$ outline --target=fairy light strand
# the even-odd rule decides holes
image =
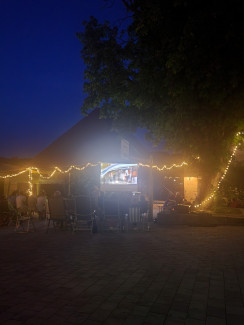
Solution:
[[[33,193],[33,184],[32,180],[33,182],[32,172],[32,168],[29,168],[29,178],[28,183],[29,187],[27,191],[27,192],[30,197]]]
[[[101,163],[100,162],[96,163],[90,163],[90,162],[85,165],[81,167],[76,166],[72,165],[66,170],[63,170],[57,166],[54,167],[54,169],[49,175],[45,176],[41,173],[40,169],[36,167],[29,167],[22,171],[15,174],[0,176],[0,178],[4,179],[14,177],[16,177],[27,172],[29,173],[28,176],[28,183],[29,187],[27,191],[28,195],[32,195],[33,191],[33,171],[34,171],[39,174],[40,178],[45,179],[50,179],[58,172],[62,174],[66,174],[70,172],[72,169],[76,170],[81,171],[85,170],[88,167],[93,167],[97,166]],[[188,164],[185,162],[180,163],[182,164],[174,164],[169,167],[168,168],[165,164],[163,167],[159,167],[156,165],[150,165],[139,163],[138,164],[139,166],[146,167],[155,168],[160,171],[164,170],[165,169],[169,170],[175,167],[178,168]]]
[[[4,176],[0,176],[0,178],[4,179],[9,178],[16,177],[27,172],[29,169],[30,168],[26,168],[26,169],[15,174],[11,174],[11,175],[8,174]]]
[[[173,164],[169,167],[168,168],[165,164],[163,167],[158,167],[157,165],[153,165],[138,163],[139,166],[151,168],[156,169],[159,171],[163,171],[165,169],[169,170],[175,167],[178,168],[185,166],[183,165],[188,165],[187,163],[183,161],[181,164]]]
[[[238,148],[241,144],[240,142],[239,144],[235,146],[229,159],[225,169],[222,176],[221,177],[217,185],[215,190],[212,193],[212,194],[199,204],[198,204],[193,207],[198,208],[199,208],[207,203],[212,200],[215,196],[227,174],[227,173],[235,155]],[[239,136],[244,134],[244,132],[238,132],[235,137]]]
[[[57,166],[55,166],[53,171],[47,176],[45,176],[41,173],[39,168],[35,167],[29,167],[17,173],[13,174],[8,174],[4,176],[0,176],[0,178],[5,179],[9,178],[16,177],[27,172],[28,172],[28,183],[29,187],[27,191],[28,195],[32,195],[33,185],[33,171],[34,171],[39,174],[40,178],[45,179],[50,179],[58,172],[64,174],[65,174],[69,173],[72,169],[76,170],[81,171],[85,170],[88,167],[94,167],[100,164],[100,162],[96,163],[92,163],[88,162],[87,164],[81,167],[76,166],[72,165],[66,170],[63,170]],[[195,205],[195,208],[198,208],[206,203],[212,199],[215,195],[226,175],[233,159],[240,144],[239,144],[234,147],[234,148],[230,158],[228,162],[224,172],[217,185],[217,187],[210,196],[201,203],[197,205]],[[173,168],[179,168],[185,166],[183,165],[188,165],[188,163],[184,161],[180,164],[172,164],[172,165],[168,167],[165,164],[162,168],[156,165],[152,165],[140,163],[138,163],[138,166],[156,169],[156,170],[161,171],[165,170],[170,170]],[[244,132],[239,132],[235,135],[238,136],[244,133]]]

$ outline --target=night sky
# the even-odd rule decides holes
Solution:
[[[126,16],[125,9],[119,0],[108,1],[115,4],[111,7],[102,0],[0,0],[0,62],[1,66],[0,81],[0,111],[1,115],[0,138],[0,157],[33,157],[45,148],[75,124],[82,118],[80,110],[84,96],[82,92],[83,62],[80,56],[81,44],[75,33],[82,31],[82,21],[88,20],[91,15],[97,17],[101,22],[106,19],[114,23]]]

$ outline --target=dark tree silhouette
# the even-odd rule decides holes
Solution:
[[[93,17],[89,21],[84,23],[84,30],[77,34],[82,44],[81,55],[86,66],[84,77],[84,90],[87,95],[82,106],[82,111],[86,112],[96,107],[101,107],[101,116],[113,118],[116,127],[133,130],[137,127],[146,127],[149,131],[148,135],[155,143],[164,138],[168,147],[187,155],[188,160],[199,155],[198,166],[207,176],[213,176],[226,160],[231,149],[236,132],[243,129],[244,119],[243,101],[244,97],[243,80],[243,13],[241,0],[197,0],[122,0],[128,11],[128,21],[124,30],[119,26],[111,26],[110,22],[100,23]]]

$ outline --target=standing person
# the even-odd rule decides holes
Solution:
[[[47,200],[46,196],[45,191],[40,191],[42,192],[38,195],[37,200],[37,204],[36,202],[37,207],[37,211],[39,216],[39,219],[45,219],[46,217],[47,201]]]
[[[149,202],[148,202],[143,194],[140,195],[139,206],[142,214],[143,214],[147,213],[149,208]]]
[[[101,225],[103,218],[103,206],[104,194],[100,189],[98,186],[94,186],[93,190],[91,193],[92,204],[93,214],[93,232],[96,232],[100,230]]]
[[[32,194],[32,195],[28,197],[28,210],[30,214],[31,215],[33,216],[36,211],[37,213],[37,199],[36,195]]]
[[[8,195],[8,200],[9,208],[12,210],[10,211],[15,211],[16,209],[16,201],[17,191],[13,191],[11,195],[9,197]]]
[[[27,213],[27,197],[22,193],[24,192],[19,191],[17,195],[16,196],[16,208],[18,212],[22,215],[25,215],[23,214]]]

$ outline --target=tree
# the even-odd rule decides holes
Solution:
[[[209,177],[215,175],[226,160],[233,144],[233,138],[236,132],[243,129],[244,124],[243,57],[242,45],[243,39],[242,0],[213,0],[122,0],[130,16],[125,30],[106,22],[101,24],[93,16],[89,21],[84,23],[84,31],[77,34],[82,44],[81,55],[86,65],[84,91],[87,95],[82,106],[83,113],[100,106],[102,117],[114,118],[114,125],[118,128],[134,130],[138,127],[146,127],[149,131],[148,136],[156,143],[164,138],[168,147],[186,155],[188,160],[199,155],[201,159],[195,161],[202,173]]]

